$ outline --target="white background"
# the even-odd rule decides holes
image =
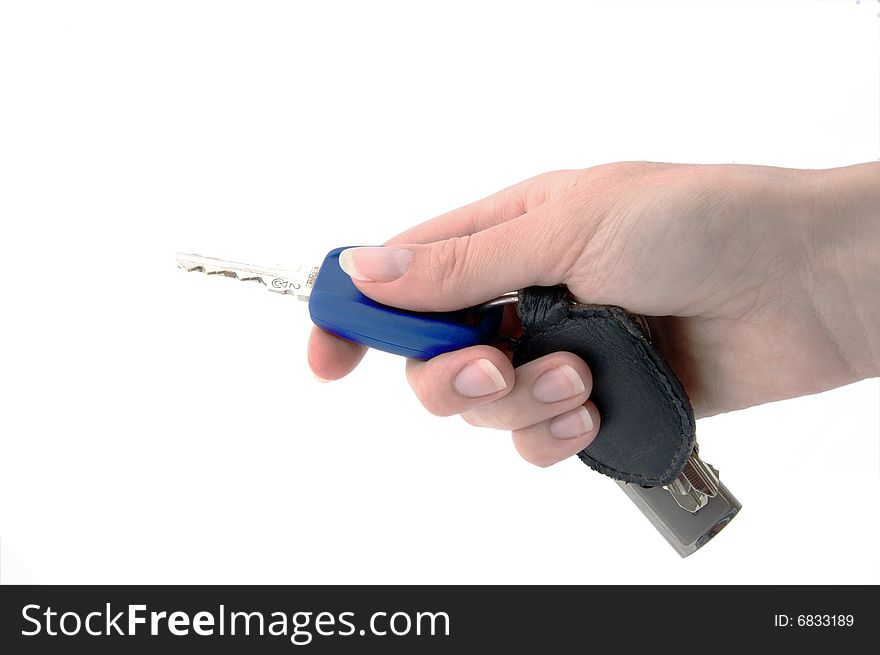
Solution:
[[[879,158],[880,4],[871,1],[708,3],[448,2],[6,2],[0,5],[0,181],[2,337],[0,436],[0,578],[5,583],[663,582],[854,583],[880,581],[878,381],[701,421],[697,427],[703,452],[745,507],[735,522],[699,554],[681,561],[614,483],[572,460],[542,471],[518,459],[507,435],[429,416],[409,392],[399,358],[373,352],[348,380],[318,385],[305,367],[306,305],[232,280],[182,273],[173,264],[178,249],[272,265],[316,260],[334,246],[380,242],[404,228],[542,171],[628,159],[754,163],[823,168]]]

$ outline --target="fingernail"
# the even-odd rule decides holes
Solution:
[[[582,406],[574,410],[561,415],[551,420],[550,425],[550,432],[555,438],[566,439],[573,438],[589,432],[593,429],[593,420],[586,408]]]
[[[572,366],[566,364],[547,371],[538,377],[533,386],[533,394],[536,400],[545,403],[553,403],[567,399],[584,392],[585,388],[584,382]]]
[[[506,388],[507,384],[503,376],[495,365],[487,359],[478,359],[467,364],[454,378],[453,385],[457,393],[467,398],[477,398],[495,393]]]
[[[395,280],[404,275],[410,266],[412,258],[412,251],[404,249],[391,247],[357,247],[345,249],[341,252],[338,259],[340,268],[353,279],[359,281],[387,282]]]
[[[319,376],[313,372],[312,375],[315,381],[324,384],[331,382],[331,380],[324,378],[323,378]]]

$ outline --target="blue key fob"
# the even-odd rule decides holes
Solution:
[[[344,247],[335,249],[328,253],[315,280],[309,300],[309,309],[312,321],[321,328],[344,339],[397,355],[426,360],[443,353],[475,345],[490,343],[496,338],[504,307],[493,307],[484,311],[472,309],[450,312],[422,313],[387,306],[374,301],[362,294],[355,286],[348,275],[340,268],[338,258]]]

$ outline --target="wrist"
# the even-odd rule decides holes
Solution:
[[[821,319],[840,354],[857,380],[880,375],[880,162],[819,171],[802,171],[804,196],[801,220],[805,246],[805,255],[802,270],[805,287],[810,295],[817,315]]]

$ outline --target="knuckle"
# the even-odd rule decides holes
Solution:
[[[436,391],[431,389],[430,385],[426,385],[424,377],[410,372],[408,368],[408,380],[411,388],[422,405],[432,415],[441,417],[450,415],[456,413],[450,411],[447,405]]]
[[[538,283],[547,286],[551,286],[571,276],[571,272],[577,262],[582,256],[591,233],[587,228],[590,222],[582,220],[582,206],[574,199],[567,199],[548,211],[539,227],[540,232],[539,237],[542,244],[549,244],[550,248],[546,249],[547,256],[542,258],[541,274]]]
[[[533,182],[525,190],[525,196],[523,213],[541,205],[557,195],[564,193],[577,184],[579,171],[568,169],[561,169],[548,172],[534,178]]]
[[[477,414],[471,411],[470,411],[459,414],[463,420],[470,425],[476,427],[486,427]]]
[[[429,250],[428,272],[431,279],[444,286],[454,286],[456,282],[464,276],[464,270],[467,265],[470,246],[470,235],[466,235],[448,239],[437,244]]]
[[[451,411],[447,404],[437,399],[434,394],[417,394],[421,403],[428,412],[433,415],[439,417],[449,416],[455,413],[455,411]]]
[[[462,416],[466,422],[477,427],[496,429],[510,429],[509,425],[502,415],[497,411],[495,403],[490,403],[484,406],[462,413]]]
[[[530,453],[526,454],[520,453],[527,462],[540,468],[547,468],[556,463],[555,461],[542,454],[534,453]]]
[[[528,463],[541,468],[546,468],[556,463],[556,460],[551,457],[541,449],[526,447],[530,440],[518,438],[518,431],[513,431],[514,443],[516,449],[519,455]]]

